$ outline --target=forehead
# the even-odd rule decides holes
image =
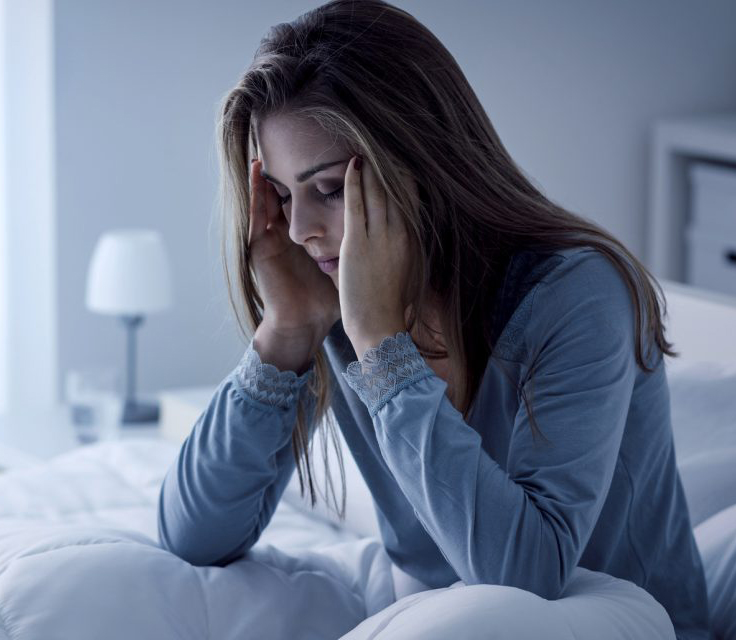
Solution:
[[[319,125],[314,119],[286,114],[277,114],[256,121],[255,135],[260,155],[266,166],[287,166],[291,167],[308,162],[329,161],[334,154],[347,151],[347,146]]]

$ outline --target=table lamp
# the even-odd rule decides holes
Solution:
[[[159,417],[159,403],[146,403],[137,401],[135,397],[136,358],[135,330],[143,323],[145,315],[161,311],[171,304],[171,279],[166,251],[159,233],[149,229],[125,229],[106,232],[99,239],[93,252],[87,277],[86,306],[92,311],[104,314],[119,316],[127,329],[127,371],[121,421],[122,425],[157,421]]]

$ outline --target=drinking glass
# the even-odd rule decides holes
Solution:
[[[80,443],[90,443],[102,440],[114,439],[118,434],[122,411],[122,402],[121,398],[122,378],[121,373],[114,367],[90,366],[68,371],[65,380],[65,397],[70,410],[71,421]]]

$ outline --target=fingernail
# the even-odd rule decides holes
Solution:
[[[361,170],[362,162],[362,156],[358,155],[355,162],[354,167],[356,171],[360,171]]]

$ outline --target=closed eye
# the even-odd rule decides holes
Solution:
[[[317,189],[315,189],[316,195],[326,203],[333,200],[340,198],[342,194],[344,189],[344,185],[338,189],[330,193],[326,194],[323,193]],[[284,196],[278,196],[280,206],[283,205],[290,199],[290,195]]]

